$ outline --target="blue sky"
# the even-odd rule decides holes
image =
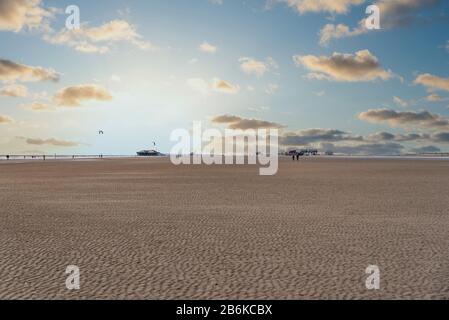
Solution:
[[[0,0],[0,23],[1,61],[6,67],[0,67],[0,153],[133,154],[157,141],[160,149],[166,152],[170,149],[169,133],[176,128],[188,128],[194,120],[203,121],[204,125],[224,127],[234,123],[214,121],[217,116],[226,115],[252,120],[256,129],[262,119],[282,128],[285,148],[310,145],[339,152],[375,154],[449,150],[449,99],[448,2],[435,0],[393,0],[395,7],[385,1],[342,0],[322,1],[316,6],[311,0],[133,1],[76,1]],[[333,33],[327,43],[320,43],[320,31],[326,25],[344,25],[353,31],[366,16],[365,7],[374,3],[381,8],[381,30],[364,30],[357,35]],[[65,7],[76,4],[80,9],[81,29],[75,34],[65,28]],[[39,67],[49,74],[57,74],[57,82],[31,72]],[[75,102],[67,100],[78,94]],[[106,134],[98,135],[100,128]]]

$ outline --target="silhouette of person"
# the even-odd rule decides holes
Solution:
[[[8,155],[6,155],[6,159],[9,160],[10,156]]]

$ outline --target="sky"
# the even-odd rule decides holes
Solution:
[[[280,128],[281,149],[311,147],[338,153],[372,155],[449,152],[449,2],[442,0],[213,0],[80,1],[0,0],[0,154],[89,154],[130,155],[139,150],[151,148],[154,140],[161,152],[169,152],[172,145],[170,134],[174,129],[191,127],[193,121],[201,121],[204,127],[247,129]],[[368,5],[376,5],[380,14],[380,29],[372,30],[365,27]],[[66,7],[76,5],[80,13],[80,28],[68,29]]]

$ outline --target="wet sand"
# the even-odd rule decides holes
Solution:
[[[19,163],[1,163],[0,168],[0,299],[335,299],[449,299],[449,161],[413,159],[356,159],[312,158],[294,162],[287,158],[281,159],[279,173],[274,177],[258,176],[258,166],[172,166],[167,158],[157,159],[107,159],[91,161],[47,161]],[[65,267],[76,264],[81,270],[81,290],[67,291]],[[381,275],[380,290],[370,291],[365,288],[366,266],[379,265]]]

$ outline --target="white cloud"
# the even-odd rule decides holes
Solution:
[[[325,47],[331,40],[355,36],[360,35],[369,31],[365,26],[361,23],[358,27],[351,30],[347,25],[343,24],[327,24],[321,29],[319,33],[320,39],[319,44]]]
[[[0,115],[0,125],[5,124],[9,124],[14,123],[14,119],[8,116],[4,115]]]
[[[414,82],[417,84],[420,84],[430,89],[449,91],[449,78],[443,78],[427,73],[426,74],[422,74],[417,77]]]
[[[69,30],[65,28],[55,34],[45,34],[44,39],[49,43],[69,46],[80,52],[87,53],[98,53],[102,54],[108,52],[112,43],[125,42],[130,43],[143,50],[156,50],[157,48],[147,41],[137,32],[136,27],[123,20],[116,19],[97,27],[89,27],[88,24],[84,24],[78,29]]]
[[[435,93],[428,95],[426,98],[427,101],[434,102],[439,102],[445,100],[444,98],[439,95]]]
[[[248,110],[255,112],[265,112],[270,110],[270,107],[265,106],[262,106],[258,107],[249,107]]]
[[[237,130],[239,129],[243,130],[252,129],[257,129],[266,128],[264,129],[272,128],[276,128],[280,129],[286,127],[281,124],[274,122],[256,119],[248,119],[233,115],[221,115],[213,118],[211,122],[218,124],[226,124],[229,129]]]
[[[393,99],[394,103],[399,106],[404,107],[408,106],[408,103],[405,101],[398,97],[394,96]]]
[[[25,104],[21,105],[22,108],[27,109],[33,111],[39,112],[46,111],[53,111],[54,109],[54,107],[48,104],[40,102],[36,102],[36,101],[29,104]]]
[[[314,72],[310,72],[305,75],[302,77],[308,80],[326,80],[331,81],[333,80],[332,77],[326,75],[321,73]]]
[[[240,91],[240,87],[229,82],[228,81],[217,78],[212,79],[211,81],[207,81],[201,78],[191,78],[187,80],[187,85],[192,89],[202,94],[207,95],[211,94],[213,92],[218,92],[230,94],[236,94]]]
[[[47,69],[40,67],[35,67],[17,63],[7,60],[0,59],[0,81],[6,82],[23,81],[52,81],[57,82],[59,79],[59,75],[52,69]]]
[[[49,100],[49,96],[47,92],[45,91],[40,91],[42,92],[37,92],[32,94],[32,99],[35,100]]]
[[[47,9],[43,8],[41,0],[0,0],[0,30],[19,32],[24,29],[33,30],[38,29],[48,31],[49,29],[49,19],[54,17],[54,9]]]
[[[272,0],[267,2],[272,4],[276,2],[285,3],[290,7],[294,9],[298,12],[302,14],[310,12],[325,12],[337,14],[344,14],[349,12],[351,6],[361,5],[365,0]]]
[[[220,79],[216,78],[213,80],[212,87],[214,91],[221,92],[231,94],[235,94],[239,92],[240,91],[240,87],[238,85],[234,85],[227,81]]]
[[[267,71],[272,70],[278,69],[278,65],[276,61],[271,57],[269,57],[264,61],[257,60],[253,58],[249,57],[243,57],[239,59],[240,67],[245,73],[250,74],[254,74],[260,77],[260,76],[264,75]]]
[[[61,90],[53,97],[53,101],[59,106],[75,107],[80,106],[83,101],[93,100],[102,101],[108,101],[112,100],[112,96],[105,88],[95,85],[85,84],[87,85],[81,85],[66,87]]]
[[[26,97],[28,94],[28,90],[26,86],[18,84],[11,84],[0,89],[0,96],[12,97],[16,98],[17,97]]]
[[[387,71],[382,68],[378,61],[378,59],[367,50],[362,50],[352,54],[335,53],[331,56],[317,56],[309,55],[303,56],[297,55],[293,57],[293,59],[297,66],[302,66],[311,71],[310,78],[315,79],[331,79],[337,81],[357,82],[358,81],[372,81],[377,79],[386,80],[390,79],[392,75],[391,71]]]
[[[45,139],[35,138],[20,137],[16,137],[17,139],[24,140],[27,144],[32,145],[40,145],[38,146],[47,145],[59,147],[75,147],[80,145],[80,143],[52,138]]]
[[[218,48],[218,47],[211,44],[207,42],[203,42],[199,47],[199,50],[203,52],[213,54],[217,52]]]
[[[420,15],[420,8],[433,6],[440,2],[437,0],[379,0],[373,4],[379,7],[381,14],[381,30],[387,30],[399,26],[404,26],[409,25],[418,20],[423,19]],[[355,28],[352,29],[348,26],[344,24],[328,24],[323,27],[320,32],[320,45],[327,45],[331,40],[356,36],[370,32],[365,26],[365,19],[361,19]]]
[[[373,123],[385,123],[393,127],[406,127],[417,126],[430,129],[442,129],[449,128],[449,119],[438,114],[432,113],[426,110],[418,112],[410,111],[401,112],[388,109],[371,109],[367,111],[359,114],[359,119]]]

